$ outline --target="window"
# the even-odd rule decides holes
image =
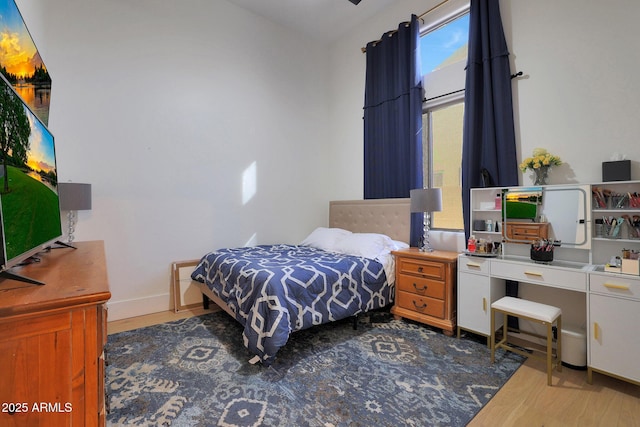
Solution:
[[[462,159],[462,135],[464,111],[464,92],[469,20],[468,7],[464,10],[424,30],[421,36],[421,55],[425,101],[423,105],[423,163],[424,183],[431,187],[438,187],[442,189],[442,211],[433,213],[432,228],[462,230],[464,226],[462,207],[461,163]]]
[[[423,151],[426,155],[423,164],[425,177],[429,177],[430,187],[438,187],[442,189],[442,211],[433,213],[432,224],[433,228],[460,230],[464,228],[462,205],[461,164],[462,154],[462,134],[464,105],[463,100],[446,105],[430,108],[423,113]]]

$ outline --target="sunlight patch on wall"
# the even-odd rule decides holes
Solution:
[[[255,161],[248,167],[244,170],[242,178],[242,197],[243,205],[247,204],[253,197],[255,195],[257,187],[257,165]]]
[[[257,244],[257,235],[255,232],[247,241],[244,246],[251,247],[256,246]]]

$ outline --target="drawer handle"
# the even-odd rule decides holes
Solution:
[[[426,291],[428,287],[429,286],[425,285],[421,288],[418,288],[416,283],[413,283],[413,286],[416,291]]]
[[[413,304],[416,309],[421,310],[427,307],[427,305],[428,304],[424,303],[420,306],[417,305],[415,300],[414,299]]]
[[[423,267],[421,266],[418,267],[418,272],[422,273],[423,271]]]
[[[481,266],[480,264],[473,262],[467,262],[467,266],[469,267],[480,268]]]
[[[536,272],[525,271],[524,274],[527,275],[539,277],[542,277],[543,275],[542,273]]]
[[[594,338],[595,340],[599,340],[599,324],[596,322],[594,322],[594,328],[593,326],[594,332]]]
[[[485,297],[483,297],[483,311],[486,312],[487,310],[487,302]]]
[[[628,285],[623,285],[608,283],[604,283],[604,286],[609,289],[628,290],[630,289]]]

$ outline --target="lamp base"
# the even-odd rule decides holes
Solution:
[[[419,249],[420,252],[433,252],[434,248],[430,246],[429,238],[430,220],[430,216],[428,212],[424,212],[423,232],[422,243]]]
[[[69,210],[67,214],[68,227],[68,231],[67,238],[68,244],[71,244],[75,238],[74,234],[75,230],[75,226],[77,221],[77,212],[74,210]]]

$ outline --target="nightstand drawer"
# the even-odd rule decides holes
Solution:
[[[407,292],[399,291],[397,295],[397,305],[402,308],[419,313],[428,315],[439,318],[444,318],[444,301],[424,296],[420,296]]]
[[[397,265],[398,273],[403,274],[411,274],[443,280],[445,279],[445,265],[441,262],[436,262],[425,260],[419,260],[408,258],[400,258]]]
[[[443,282],[433,280],[412,275],[400,274],[397,286],[398,290],[411,293],[418,295],[431,297],[441,299],[445,299],[445,283]]]

